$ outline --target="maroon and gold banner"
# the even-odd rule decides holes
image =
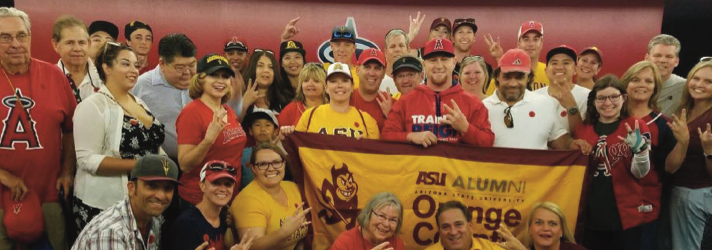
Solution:
[[[466,204],[473,213],[473,225],[475,236],[495,241],[503,241],[495,231],[501,224],[513,229],[513,233],[523,241],[530,208],[538,201],[551,201],[561,206],[565,212],[571,229],[576,228],[582,189],[588,158],[576,151],[553,151],[471,147],[460,144],[441,143],[433,147],[425,148],[417,145],[371,140],[357,140],[345,137],[314,134],[296,133],[290,136],[285,146],[290,155],[291,168],[300,186],[303,196],[312,209],[311,216],[313,234],[312,247],[318,250],[327,249],[340,233],[357,225],[356,218],[371,196],[380,192],[392,192],[398,196],[404,208],[404,222],[400,234],[408,249],[422,249],[440,240],[434,216],[439,204],[452,200],[459,200]]]

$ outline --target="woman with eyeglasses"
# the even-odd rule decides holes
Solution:
[[[326,86],[325,77],[326,79],[326,72],[321,65],[314,63],[307,63],[299,74],[296,96],[293,101],[284,108],[278,118],[279,122],[282,126],[296,126],[300,118],[305,110],[327,103],[328,101],[325,90]]]
[[[241,113],[242,117],[246,114],[250,112],[253,106],[259,108],[272,110],[276,113],[280,113],[285,106],[290,102],[294,95],[287,83],[278,73],[280,69],[275,58],[274,52],[269,50],[255,49],[249,63],[244,75],[244,82],[248,84],[244,92],[243,99],[243,110]]]
[[[643,120],[648,126],[651,132],[651,156],[652,166],[655,171],[651,171],[642,181],[647,204],[651,206],[651,211],[645,214],[645,224],[643,228],[642,249],[654,249],[657,241],[670,243],[670,225],[669,202],[670,194],[669,177],[665,169],[677,169],[682,163],[688,146],[689,138],[685,114],[679,118],[673,114],[672,121],[661,114],[657,102],[662,86],[662,82],[659,70],[651,61],[641,61],[630,67],[623,75],[621,81],[628,94],[627,107],[631,116]]]
[[[576,84],[587,89],[592,89],[596,79],[595,80],[596,75],[600,72],[603,63],[601,54],[600,50],[596,47],[590,47],[585,49],[579,54],[575,68],[576,72]]]
[[[387,249],[394,250],[404,250],[405,248],[403,241],[398,235],[403,223],[403,207],[400,201],[394,193],[385,192],[374,195],[362,210],[357,218],[358,226],[343,232],[339,235],[328,250],[360,250],[364,249],[371,250],[383,250]]]
[[[189,96],[194,100],[184,107],[176,121],[176,127],[179,165],[183,173],[180,180],[183,185],[178,189],[180,209],[184,210],[200,202],[203,195],[199,187],[200,171],[196,168],[212,160],[221,160],[235,167],[240,167],[242,154],[246,144],[246,134],[239,122],[236,114],[226,103],[231,97],[234,92],[231,86],[231,78],[234,74],[227,60],[218,54],[211,53],[206,55],[199,61],[197,73],[192,79],[189,89]],[[236,186],[240,185],[241,175],[239,171],[236,175]],[[237,193],[236,189],[231,197],[231,200]]]
[[[595,146],[591,158],[586,186],[587,194],[585,231],[583,245],[590,249],[640,249],[641,227],[645,220],[645,214],[651,212],[650,202],[646,202],[642,182],[650,170],[649,149],[649,129],[645,122],[629,115],[627,105],[627,91],[614,75],[607,75],[598,80],[589,94],[587,102],[587,113],[583,123],[577,126],[574,134],[578,139],[582,139]]]
[[[479,56],[469,56],[464,58],[460,65],[461,67],[460,73],[458,78],[461,85],[465,91],[472,94],[476,96],[481,100],[485,100],[483,99],[486,98],[484,86],[489,80],[489,76],[486,64],[483,58]]]
[[[280,56],[279,65],[280,63],[280,75],[285,84],[288,88],[289,96],[289,100],[293,99],[296,94],[298,86],[298,78],[301,71],[306,63],[306,52],[303,48],[302,44],[298,41],[292,40],[288,40],[281,43],[279,52]]]
[[[304,204],[296,184],[292,182],[283,180],[287,166],[287,155],[277,146],[270,143],[261,143],[253,148],[250,164],[255,178],[237,197],[233,202],[229,212],[234,222],[234,226],[240,239],[253,238],[251,249],[258,250],[276,249],[283,250],[304,249],[302,240],[306,235],[310,223],[305,216],[312,208],[302,209]]]
[[[168,246],[166,249],[195,249],[207,243],[203,248],[210,249],[227,249],[232,246],[226,246],[224,239],[228,228],[227,221],[227,206],[232,196],[236,181],[237,169],[223,161],[216,160],[205,163],[200,172],[200,180],[199,187],[203,194],[201,202],[183,212],[170,226],[169,232],[162,241]],[[229,249],[234,250],[240,249],[245,250],[249,249],[254,237],[250,238],[243,238],[241,242]]]
[[[671,205],[672,239],[673,249],[699,249],[706,220],[712,217],[712,172],[712,130],[711,126],[712,120],[712,61],[698,63],[689,73],[677,114],[682,119],[686,120],[686,127],[689,132],[689,140],[687,150],[682,152],[672,152],[680,157],[684,155],[684,160],[678,168],[666,168],[667,172],[672,173],[672,186]],[[674,131],[677,124],[672,124]]]
[[[164,126],[153,115],[143,101],[129,92],[136,83],[139,73],[139,62],[133,51],[125,45],[111,42],[107,42],[102,48],[96,62],[99,77],[105,83],[96,94],[92,95],[77,106],[74,114],[75,146],[78,164],[75,181],[74,196],[76,197],[73,210],[79,233],[88,222],[102,211],[124,199],[127,194],[126,184],[129,180],[129,175],[138,158],[146,155],[163,153],[160,147],[165,139]]]

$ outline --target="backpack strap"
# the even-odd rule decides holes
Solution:
[[[319,106],[315,106],[311,111],[309,117],[309,119],[307,125],[306,131],[309,131],[310,124],[314,113],[315,111]]]
[[[367,125],[366,125],[364,117],[361,110],[357,109],[358,112],[361,118],[362,122],[363,125],[366,132],[367,137],[371,136],[369,135]]]

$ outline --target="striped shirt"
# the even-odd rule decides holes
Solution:
[[[71,249],[74,250],[83,250],[87,249],[104,250],[114,249],[121,250],[159,250],[160,230],[163,220],[162,216],[154,217],[150,223],[148,242],[144,240],[137,226],[136,221],[131,208],[129,199],[127,197],[125,200],[107,209],[94,218],[83,230],[75,242]]]

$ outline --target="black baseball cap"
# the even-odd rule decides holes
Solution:
[[[286,53],[291,52],[297,52],[301,54],[303,58],[304,57],[306,56],[306,52],[303,47],[302,43],[299,42],[299,41],[289,40],[287,41],[281,42],[279,54],[280,52],[280,58],[282,58]]]
[[[150,26],[147,24],[140,21],[133,21],[125,25],[124,34],[125,38],[130,41],[130,35],[134,32],[139,29],[147,29],[152,35],[152,30]]]
[[[231,50],[235,50],[248,51],[248,47],[244,39],[241,39],[237,37],[232,37],[230,41],[226,42],[223,51],[227,52],[227,51]]]
[[[422,72],[423,68],[422,64],[418,58],[411,56],[403,56],[395,61],[393,65],[393,69],[391,73],[392,74],[393,74],[400,69],[406,68],[410,68],[415,70],[418,72]]]
[[[452,31],[455,33],[458,27],[465,25],[471,27],[473,31],[473,33],[476,33],[478,29],[478,27],[475,23],[475,19],[473,18],[463,18],[459,19],[455,19],[453,25]]]
[[[182,185],[178,180],[178,168],[175,162],[166,156],[160,155],[146,155],[138,160],[132,170],[130,175],[132,179],[138,179],[146,181],[158,181],[167,180]]]
[[[333,28],[331,39],[330,41],[344,40],[349,41],[355,44],[356,42],[356,36],[355,32],[352,27],[344,26],[337,26]]]
[[[205,73],[209,75],[219,70],[224,69],[233,77],[235,77],[234,71],[230,68],[228,60],[224,57],[216,53],[210,53],[203,56],[197,65],[197,73]]]
[[[101,20],[97,20],[97,21],[92,22],[88,28],[88,32],[90,36],[95,33],[99,31],[101,31],[105,32],[111,36],[114,40],[118,40],[119,31],[118,27],[114,24],[110,22]]]
[[[575,50],[570,47],[566,45],[561,45],[559,46],[554,48],[549,51],[546,56],[546,60],[547,64],[548,64],[551,58],[555,55],[560,54],[564,54],[572,58],[573,62],[576,63],[577,59],[577,54]]]

